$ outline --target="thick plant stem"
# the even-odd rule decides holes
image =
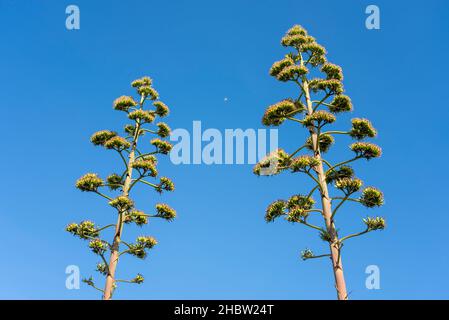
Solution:
[[[332,208],[327,186],[325,173],[323,169],[323,165],[321,160],[321,156],[318,143],[318,136],[316,131],[312,129],[309,129],[313,145],[314,153],[314,157],[319,161],[319,165],[315,169],[318,177],[318,181],[320,186],[323,215],[325,222],[326,228],[331,240],[329,242],[331,259],[335,281],[335,285],[337,292],[337,296],[339,300],[347,300],[347,293],[341,258],[341,247],[337,236],[335,227],[332,218]],[[308,114],[313,114],[313,107],[308,86],[308,82],[304,78],[303,85],[306,101]]]
[[[119,249],[121,241],[121,237],[123,229],[124,219],[124,215],[127,211],[120,211],[118,215],[118,219],[115,227],[115,231],[114,236],[108,268],[108,273],[106,279],[105,287],[104,291],[103,300],[110,300],[114,291],[116,267],[117,267],[119,256]],[[123,188],[122,195],[128,197],[130,188],[132,181],[132,175],[133,171],[132,164],[135,159],[135,154],[137,146],[138,137],[139,137],[138,133],[141,125],[137,122],[134,137],[131,148],[128,158],[127,168],[127,172]]]

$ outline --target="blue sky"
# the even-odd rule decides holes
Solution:
[[[81,174],[93,171],[105,176],[121,164],[116,156],[89,144],[90,135],[101,128],[120,129],[125,122],[124,115],[111,109],[111,101],[121,94],[131,94],[130,81],[143,75],[153,76],[156,88],[173,112],[167,120],[171,127],[191,129],[193,120],[201,120],[204,128],[262,128],[260,120],[265,107],[295,93],[293,87],[277,82],[267,74],[269,67],[287,52],[278,44],[284,32],[295,23],[303,25],[329,52],[328,59],[344,68],[346,93],[352,97],[355,109],[352,114],[339,118],[335,128],[347,128],[351,117],[368,117],[380,132],[375,141],[383,147],[384,155],[381,159],[355,165],[359,177],[384,191],[387,205],[374,211],[350,205],[346,207],[338,221],[344,234],[362,228],[361,219],[367,215],[382,215],[387,219],[388,229],[347,243],[343,255],[347,283],[352,299],[449,299],[447,232],[449,217],[447,208],[448,100],[449,4],[445,1],[374,1],[381,9],[381,30],[366,30],[365,23],[367,1],[171,1],[163,4],[152,1],[22,1],[2,0],[0,4],[1,50],[0,83],[2,155],[0,162],[3,172],[0,240],[2,256],[0,267],[0,299],[97,299],[98,293],[83,284],[80,290],[65,289],[66,265],[76,264],[84,276],[94,274],[96,258],[83,243],[63,231],[66,223],[89,218],[102,224],[116,220],[115,214],[101,199],[74,189],[74,182]],[[128,229],[124,232],[131,237],[147,232],[161,242],[144,262],[127,256],[119,262],[119,277],[126,278],[140,272],[147,277],[142,286],[122,285],[114,297],[125,299],[335,299],[330,263],[326,260],[300,261],[299,252],[306,247],[319,251],[326,248],[313,231],[282,221],[267,225],[263,219],[265,207],[273,200],[309,190],[304,176],[290,174],[269,178],[258,178],[252,174],[252,165],[173,165],[166,159],[160,166],[160,173],[173,177],[177,191],[163,196],[141,191],[135,197],[141,208],[151,208],[156,202],[165,201],[177,209],[179,217],[175,222],[154,221],[144,230]],[[290,152],[303,142],[305,130],[289,124],[279,130],[280,145]],[[69,31],[65,28],[65,7],[70,4],[77,4],[81,11],[81,30]],[[365,267],[374,264],[381,269],[381,290],[365,289]],[[331,154],[332,161],[349,158],[348,139],[339,139]]]

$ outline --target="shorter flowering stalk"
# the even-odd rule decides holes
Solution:
[[[76,187],[82,191],[96,194],[107,200],[108,205],[117,212],[117,222],[101,227],[90,221],[69,224],[65,230],[81,239],[89,241],[89,249],[102,260],[97,264],[96,271],[106,278],[104,290],[99,288],[95,284],[92,276],[83,280],[88,285],[101,292],[103,299],[110,300],[118,283],[142,284],[145,278],[139,273],[132,280],[116,279],[116,270],[119,257],[125,253],[139,258],[144,259],[157,243],[155,238],[148,236],[139,236],[135,243],[129,244],[122,239],[124,226],[128,224],[134,224],[140,227],[149,223],[149,218],[161,218],[171,222],[176,216],[176,211],[165,204],[156,204],[154,214],[148,214],[136,209],[134,201],[130,197],[131,190],[138,183],[151,186],[159,193],[166,191],[174,191],[174,183],[167,177],[158,178],[159,174],[157,168],[157,155],[166,155],[170,152],[172,147],[170,143],[161,139],[170,136],[170,129],[167,124],[160,122],[155,124],[156,130],[147,129],[143,126],[153,124],[157,117],[164,117],[168,115],[169,109],[164,103],[158,100],[158,93],[152,86],[152,80],[146,76],[131,82],[140,98],[138,103],[130,96],[122,96],[116,99],[113,104],[114,109],[125,113],[132,123],[125,125],[124,130],[127,136],[122,138],[116,131],[102,130],[94,133],[91,138],[92,144],[117,152],[124,166],[123,174],[112,173],[104,180],[94,173],[88,173],[77,180]],[[138,146],[141,138],[147,134],[160,137],[151,139],[150,143],[153,147],[154,151],[143,154],[139,151]],[[114,228],[112,243],[105,242],[103,232]],[[143,179],[158,179],[158,182],[152,183]],[[123,251],[119,251],[122,243],[128,248]],[[152,107],[146,108],[147,102],[152,103]],[[119,193],[115,195],[107,195],[108,190],[112,193]],[[106,253],[110,254],[109,261],[105,258]],[[138,177],[132,178],[136,172]]]

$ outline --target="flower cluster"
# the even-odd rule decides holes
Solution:
[[[135,210],[128,212],[125,216],[124,223],[130,223],[132,222],[139,226],[141,226],[148,223],[148,217],[144,212],[136,210]]]
[[[363,139],[367,137],[375,137],[377,133],[375,129],[373,127],[370,121],[366,119],[362,119],[356,118],[352,120],[352,128],[349,134],[351,137],[359,140]]]
[[[105,148],[110,149],[116,150],[116,151],[120,152],[129,148],[130,147],[130,143],[124,138],[119,136],[114,136],[108,140],[103,144]]]
[[[100,145],[104,145],[105,142],[114,137],[117,136],[117,133],[107,130],[101,130],[103,131],[99,131],[93,134],[90,139],[93,144],[97,146]]]
[[[132,283],[140,284],[144,282],[144,278],[141,274],[137,274],[136,277],[131,280],[131,284]]]
[[[132,81],[131,86],[135,88],[138,88],[142,86],[151,86],[152,84],[152,79],[149,77],[145,76],[139,79],[135,79],[137,80]]]
[[[129,198],[125,196],[121,195],[123,196],[119,196],[109,202],[109,205],[115,208],[120,212],[126,211],[132,208],[134,205],[133,201]]]
[[[136,160],[131,164],[132,168],[136,169],[140,172],[142,176],[147,175],[152,177],[156,177],[158,173],[154,162],[150,159],[141,158],[137,160]]]
[[[277,200],[272,203],[267,207],[265,216],[265,220],[268,222],[272,222],[277,218],[285,214],[285,210],[287,206],[287,203],[283,200]]]
[[[109,175],[106,179],[108,186],[111,190],[116,190],[122,187],[124,183],[123,178],[117,174],[114,173],[114,174]]]
[[[319,91],[323,91],[327,93],[329,95],[338,95],[342,93],[343,91],[343,86],[341,82],[339,80],[335,79],[312,79],[309,83],[309,87],[312,91],[316,93]]]
[[[307,127],[316,125],[316,127],[320,127],[326,124],[329,124],[335,122],[336,118],[332,113],[327,112],[323,110],[318,110],[320,111],[313,112],[313,113],[306,116],[303,121],[303,125]]]
[[[108,266],[106,264],[102,263],[98,263],[96,267],[96,271],[97,271],[102,274],[105,275],[109,274],[108,273]]]
[[[314,257],[314,253],[310,249],[306,249],[302,251],[301,252],[301,256],[302,260],[306,260]]]
[[[89,247],[95,254],[102,255],[106,252],[108,248],[108,244],[104,241],[100,239],[94,239],[90,241],[89,246]]]
[[[363,221],[366,225],[368,230],[370,231],[379,230],[383,230],[385,227],[386,226],[385,221],[382,217],[378,217],[374,218],[370,217],[366,217],[368,218],[363,219]]]
[[[90,221],[84,221],[79,224],[73,223],[69,224],[66,228],[66,231],[82,239],[88,239],[95,238],[99,236],[99,232],[94,223]]]
[[[175,187],[174,184],[171,179],[170,179],[166,177],[161,177],[160,180],[160,182],[157,189],[160,192],[162,192],[162,190],[169,191],[174,191]]]
[[[176,211],[172,208],[169,206],[165,204],[157,204],[156,207],[157,214],[154,216],[157,217],[162,218],[168,221],[172,221],[176,216]]]
[[[152,104],[156,107],[155,114],[156,114],[160,117],[164,117],[168,115],[169,113],[169,109],[167,106],[167,105],[160,101],[156,101]]]
[[[335,113],[347,112],[352,110],[352,104],[351,100],[348,96],[344,95],[336,95],[328,106],[330,112]]]
[[[280,173],[282,170],[287,169],[291,162],[289,155],[282,149],[277,149],[266,156],[258,163],[253,167],[253,173],[259,176],[262,175],[274,175]]]
[[[362,194],[360,198],[360,203],[367,207],[371,208],[376,206],[380,206],[383,205],[384,201],[383,193],[379,190],[373,187],[366,187],[362,192]]]
[[[320,134],[319,137],[319,146],[320,152],[325,153],[329,150],[331,146],[334,142],[334,137],[328,134]],[[310,136],[306,141],[306,146],[308,149],[314,151],[312,139]]]
[[[123,111],[127,111],[131,108],[136,106],[137,104],[137,102],[130,96],[122,96],[113,101],[113,108],[116,110]]]
[[[352,178],[342,178],[335,181],[335,186],[336,188],[341,190],[347,195],[349,195],[358,191],[361,187],[363,183],[360,179]]]
[[[171,131],[170,127],[165,123],[161,122],[157,124],[158,129],[157,134],[162,138],[168,137],[170,135]]]
[[[357,142],[350,145],[350,149],[355,152],[358,157],[367,159],[368,160],[372,158],[376,158],[381,156],[382,152],[381,148],[375,144],[363,142]]]
[[[278,73],[277,78],[277,79],[284,82],[292,80],[296,80],[300,77],[307,74],[309,72],[307,68],[303,66],[293,65],[284,68]]]
[[[326,182],[328,183],[332,183],[340,179],[348,179],[353,178],[354,174],[354,170],[351,167],[347,166],[342,166],[337,169],[333,169],[329,171],[326,175]]]
[[[321,71],[325,73],[327,77],[327,80],[331,80],[332,79],[342,81],[343,79],[343,75],[341,67],[337,65],[329,63],[326,63],[322,66]]]
[[[266,126],[278,126],[284,122],[287,117],[292,116],[296,114],[304,111],[304,106],[299,102],[295,102],[290,99],[286,99],[268,107],[262,119],[262,123]]]
[[[133,255],[141,259],[144,259],[147,255],[146,249],[152,249],[157,243],[156,239],[152,237],[146,236],[139,236],[136,240],[136,244],[130,244],[128,250],[127,250],[129,254]]]
[[[162,154],[168,154],[171,150],[173,146],[169,142],[162,140],[158,138],[156,138],[152,140],[151,139],[150,143],[157,148],[157,152],[161,153]]]
[[[303,155],[295,158],[292,160],[290,166],[291,172],[306,172],[315,167],[321,163],[315,157],[307,155]]]
[[[104,181],[100,178],[99,178],[97,174],[91,173],[87,173],[76,181],[76,187],[82,191],[95,192],[100,187],[104,185]]]
[[[153,112],[145,110],[138,109],[128,114],[128,117],[130,120],[139,121],[142,123],[151,123],[154,121],[155,117]]]

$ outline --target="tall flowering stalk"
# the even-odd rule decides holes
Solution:
[[[381,148],[374,144],[360,141],[366,138],[376,137],[376,131],[367,119],[352,118],[352,128],[347,131],[333,131],[325,129],[336,120],[336,114],[352,111],[352,104],[350,98],[343,94],[343,76],[341,67],[326,61],[326,49],[317,43],[300,25],[294,25],[281,40],[281,44],[291,50],[283,59],[274,63],[270,70],[270,74],[280,81],[292,83],[298,87],[299,94],[296,99],[285,99],[267,108],[262,120],[265,126],[278,126],[287,121],[293,121],[308,130],[308,137],[301,146],[290,155],[280,148],[263,159],[253,168],[256,175],[272,175],[287,171],[294,173],[303,173],[313,181],[314,186],[307,194],[296,194],[285,200],[277,200],[268,206],[265,218],[268,223],[282,216],[289,222],[301,224],[319,232],[320,238],[329,244],[329,253],[316,255],[309,249],[302,251],[301,255],[303,260],[327,257],[331,259],[338,299],[343,300],[348,298],[342,263],[342,249],[347,240],[354,238],[375,230],[385,229],[385,220],[380,217],[367,217],[362,220],[365,226],[362,231],[340,237],[336,224],[337,213],[345,202],[350,201],[372,208],[383,205],[383,193],[372,186],[362,189],[362,181],[354,176],[354,171],[348,164],[360,159],[370,160],[381,156]],[[348,135],[357,141],[348,146],[354,155],[348,160],[332,164],[322,156],[330,149],[334,141],[334,135]],[[321,215],[323,219],[323,226],[315,225],[309,222],[312,215]],[[315,193],[320,197],[321,208],[316,208],[313,197]],[[306,154],[297,156],[301,151]],[[330,191],[336,194],[330,196]]]
[[[89,220],[69,224],[66,229],[71,234],[89,242],[89,247],[101,260],[97,265],[96,271],[106,278],[104,289],[100,289],[96,286],[92,277],[82,280],[87,284],[102,292],[104,301],[111,299],[118,282],[125,282],[139,284],[145,280],[141,274],[130,280],[116,279],[116,270],[120,255],[127,254],[143,259],[147,256],[147,251],[157,244],[157,240],[150,236],[138,236],[134,244],[126,242],[122,239],[124,226],[134,224],[140,227],[148,223],[149,218],[161,218],[171,222],[176,216],[176,212],[166,204],[157,204],[153,213],[148,214],[136,209],[134,201],[130,197],[131,192],[138,183],[154,189],[158,193],[174,190],[174,184],[169,178],[165,177],[158,178],[157,161],[156,155],[167,155],[173,147],[170,143],[161,139],[170,136],[170,129],[167,124],[160,122],[154,125],[156,118],[168,116],[169,108],[162,102],[158,100],[159,95],[152,85],[152,81],[148,76],[133,81],[131,85],[135,88],[139,97],[137,101],[131,96],[122,96],[113,101],[113,108],[126,114],[131,123],[124,125],[124,136],[119,136],[117,132],[106,130],[98,131],[91,136],[91,142],[96,146],[100,146],[116,152],[123,163],[123,171],[111,174],[104,180],[94,173],[88,173],[77,180],[76,187],[82,191],[94,193],[105,199],[108,203],[117,212],[117,223],[101,227]],[[139,143],[147,135],[155,135],[149,142],[153,147],[152,151],[144,153]],[[113,230],[112,242],[105,241],[103,233],[108,229]],[[105,257],[109,253],[109,262]],[[152,182],[148,179],[158,180]]]

